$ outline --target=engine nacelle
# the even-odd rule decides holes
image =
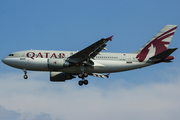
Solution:
[[[74,78],[76,78],[76,77],[70,74],[62,72],[50,72],[50,81],[57,82],[64,82],[66,80],[70,80]]]
[[[58,70],[63,68],[71,66],[69,65],[71,64],[63,59],[48,59],[48,63],[46,64],[48,64],[48,68],[52,70]]]

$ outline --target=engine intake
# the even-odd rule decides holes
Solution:
[[[70,80],[74,78],[76,78],[76,77],[70,74],[62,72],[50,72],[50,81],[55,82],[65,82],[65,80]]]

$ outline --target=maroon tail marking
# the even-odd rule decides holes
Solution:
[[[156,49],[156,51],[155,55],[167,49],[165,45],[165,44],[169,44],[170,42],[161,41],[163,40],[173,35],[174,35],[174,31],[173,33],[169,33],[170,32],[176,29],[178,27],[175,27],[169,30],[157,37],[146,46],[145,47],[136,57],[137,58],[139,62],[143,62],[145,59],[149,51],[149,49],[148,49],[151,45],[152,43],[153,45]],[[169,34],[167,34],[168,32]],[[166,34],[168,35],[165,35]],[[166,36],[163,36],[164,35]]]

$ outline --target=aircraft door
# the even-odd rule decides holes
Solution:
[[[25,58],[25,52],[21,52],[21,56],[19,57],[24,58]]]
[[[126,55],[126,63],[132,63],[132,58],[131,57],[133,56],[130,55]]]
[[[28,62],[25,56],[25,52],[21,52],[20,60],[20,64],[21,68],[22,68],[26,69]]]

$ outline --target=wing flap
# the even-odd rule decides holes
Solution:
[[[109,76],[110,73],[107,74],[107,75],[96,73],[92,73],[92,76],[101,78],[105,79],[110,77]]]

